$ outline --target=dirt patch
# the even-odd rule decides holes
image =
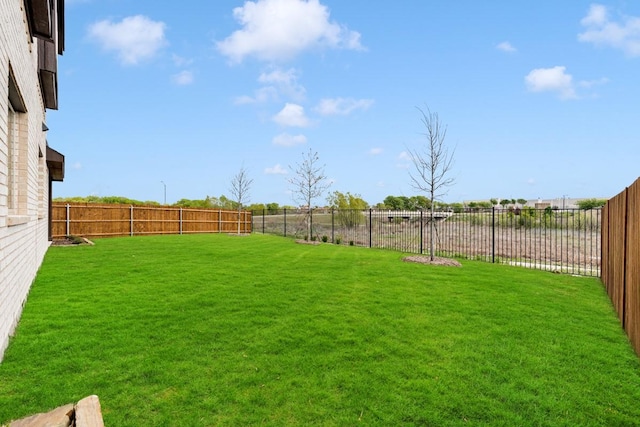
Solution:
[[[413,256],[408,256],[403,258],[403,261],[417,263],[435,265],[453,266],[457,267],[461,267],[461,264],[456,260],[448,258],[436,257],[432,260],[429,256],[420,256],[417,255]]]
[[[53,239],[51,245],[54,246],[69,246],[90,245],[94,245],[94,243],[88,239],[83,237],[75,236],[68,236],[64,237],[58,238]]]
[[[301,239],[297,239],[295,242],[299,244],[315,245],[319,245],[322,243],[319,241],[310,241]]]

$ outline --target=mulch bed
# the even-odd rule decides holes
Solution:
[[[69,246],[90,245],[94,245],[94,243],[88,239],[83,237],[73,236],[65,236],[67,237],[57,238],[53,239],[51,245],[54,246]]]

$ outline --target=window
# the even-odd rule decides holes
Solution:
[[[8,174],[7,178],[8,192],[7,204],[9,217],[15,217],[26,216],[28,212],[28,196],[27,192],[28,186],[28,173],[27,169],[28,165],[27,155],[28,151],[28,141],[27,118],[25,105],[16,83],[15,78],[10,67],[9,78],[8,128],[7,136],[8,156]],[[24,222],[21,218],[16,218],[17,221],[10,221],[9,225]]]

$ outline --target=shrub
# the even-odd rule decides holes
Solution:
[[[328,241],[328,237],[327,235],[323,235],[322,238],[322,242],[327,243]]]
[[[342,241],[343,240],[339,237],[338,236],[335,240],[335,243],[338,245],[340,245]]]
[[[352,240],[350,240],[349,243],[350,246],[354,246],[354,241]]]
[[[587,210],[596,208],[601,207],[605,205],[607,201],[606,199],[600,199],[590,198],[592,199],[587,199],[576,202],[580,210]]]

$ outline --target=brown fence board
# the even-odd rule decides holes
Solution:
[[[622,324],[623,320],[624,306],[625,268],[624,270],[625,258],[626,234],[626,214],[627,192],[624,191],[609,201],[611,205],[611,213],[609,227],[610,232],[609,237],[609,262],[611,267],[609,280],[611,281],[607,284],[607,290]]]
[[[634,347],[640,352],[640,180],[638,180],[627,190],[627,201],[628,205],[627,218],[626,241],[625,286],[626,291],[625,306],[625,329]]]
[[[617,312],[623,326],[637,354],[640,355],[640,178],[635,183],[607,202],[603,210],[602,239],[602,271],[601,278]]]
[[[237,224],[240,217],[240,233],[250,233],[252,221],[250,212],[229,211],[217,209],[199,209],[151,206],[110,205],[84,203],[79,204],[53,203],[52,213],[52,238],[61,238],[68,235],[82,236],[90,238],[141,235],[181,234],[194,233],[236,233],[238,229]]]

